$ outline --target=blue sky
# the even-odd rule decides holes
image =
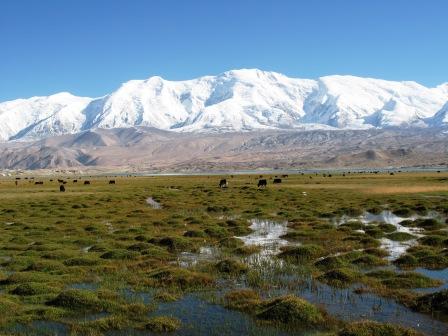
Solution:
[[[177,0],[0,0],[0,101],[37,95],[46,95],[62,91],[85,96],[101,96],[117,88],[121,83],[131,79],[143,79],[156,74],[171,80],[187,79],[237,68],[258,68],[280,72],[293,77],[313,78],[333,74],[349,74],[397,80],[414,80],[428,86],[435,86],[448,80],[448,0],[269,0]]]

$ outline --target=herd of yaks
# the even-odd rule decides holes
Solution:
[[[257,187],[259,188],[263,188],[267,187],[267,179],[265,179],[261,178],[262,176],[260,175],[260,179],[258,181]],[[228,186],[228,184],[227,179],[221,179],[219,183],[219,187],[222,188],[227,188]],[[277,184],[282,183],[282,179],[275,176],[275,178],[273,180],[273,184]],[[282,178],[286,178],[289,176],[287,175],[282,175]]]
[[[267,180],[260,174],[257,186],[259,188],[263,188],[267,187]],[[273,180],[272,184],[277,184],[282,183],[282,177],[283,178],[287,178],[289,176],[287,174],[281,175],[280,179],[277,175]],[[60,183],[60,188],[59,186],[61,192],[65,192],[65,184],[67,184],[67,181],[62,179],[57,179],[58,183]],[[219,183],[219,188],[227,188],[228,184],[227,179],[221,179]],[[34,185],[42,185],[45,183],[42,181],[34,181]],[[23,179],[28,180],[29,178],[29,182],[32,183],[35,177],[26,177]],[[112,185],[116,184],[116,180],[112,179],[107,183]],[[91,184],[90,180],[84,180],[83,183],[85,185],[89,185]],[[18,185],[18,181],[21,180],[21,177],[15,177],[15,184]],[[323,177],[332,177],[332,174],[322,174]],[[373,171],[368,173],[378,174],[380,171]],[[78,179],[73,179],[72,183],[78,183]],[[394,175],[394,172],[389,172],[390,175]],[[346,176],[345,171],[341,176]],[[53,178],[48,181],[53,182]],[[309,178],[312,179],[312,177],[310,174]],[[442,171],[437,171],[438,174]],[[315,173],[316,177],[319,174]],[[300,174],[304,176],[304,173]],[[365,173],[363,172],[357,172],[360,173]],[[400,170],[396,172],[401,172]],[[350,172],[347,173],[350,174]],[[130,175],[127,176],[130,177]],[[230,176],[233,177],[233,175]]]
[[[58,179],[59,187],[60,192],[65,192],[65,186],[67,183],[67,181],[62,179]],[[42,181],[34,181],[34,185],[42,185],[45,183]],[[89,185],[91,184],[90,180],[84,180],[83,183],[85,185]],[[22,179],[20,177],[16,177],[15,182],[16,185],[18,185],[18,181]],[[114,180],[109,180],[108,184],[116,184],[116,181]],[[30,177],[32,178],[29,178],[29,182],[32,183],[34,179],[34,177]],[[78,179],[73,179],[72,183],[78,183]],[[53,178],[48,181],[53,182]],[[28,178],[26,176],[24,179],[28,180]]]

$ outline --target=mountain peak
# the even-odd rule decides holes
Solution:
[[[243,68],[224,72],[215,76],[206,76],[184,81],[168,81],[157,75],[144,80],[131,80],[122,84],[117,90],[103,97],[95,98],[77,97],[65,91],[48,97],[36,97],[8,102],[0,103],[0,140],[39,138],[51,135],[71,133],[94,128],[109,128],[143,126],[179,132],[221,132],[269,129],[321,129],[335,128],[344,129],[421,126],[433,126],[444,122],[443,111],[436,115],[448,101],[448,82],[435,88],[427,88],[413,81],[398,82],[347,75],[324,76],[316,80],[290,78],[277,72]]]

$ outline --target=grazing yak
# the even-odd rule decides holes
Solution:
[[[109,184],[114,184],[117,182],[114,180],[109,180]]]
[[[37,181],[33,184],[38,185],[43,185],[44,184],[43,181]]]
[[[60,185],[59,189],[61,193],[62,192],[65,192],[65,186],[64,185]]]
[[[274,184],[277,184],[282,183],[282,179],[279,178],[275,178],[273,181]]]
[[[227,185],[227,180],[225,179],[221,179],[219,183],[219,187],[222,188],[227,188],[228,184]]]
[[[79,180],[75,179],[74,178],[73,183],[77,183],[78,181]]]
[[[84,185],[90,185],[90,181],[86,180],[85,182],[84,180]]]
[[[261,179],[258,181],[258,185],[259,189],[261,187],[266,187],[267,185],[267,180],[265,179]]]

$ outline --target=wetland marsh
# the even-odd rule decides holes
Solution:
[[[116,184],[110,185],[108,177],[34,177],[44,185],[36,185],[29,177],[0,179],[0,333],[15,335],[143,335],[165,333],[180,335],[338,335],[342,336],[385,335],[448,335],[448,173],[426,172],[378,173],[330,174],[290,174],[279,184],[272,184],[273,175],[263,175],[268,182],[267,188],[257,188],[259,174],[226,176],[229,188],[219,189],[220,176],[164,176],[114,177]],[[66,180],[66,192],[59,192],[58,178]]]

